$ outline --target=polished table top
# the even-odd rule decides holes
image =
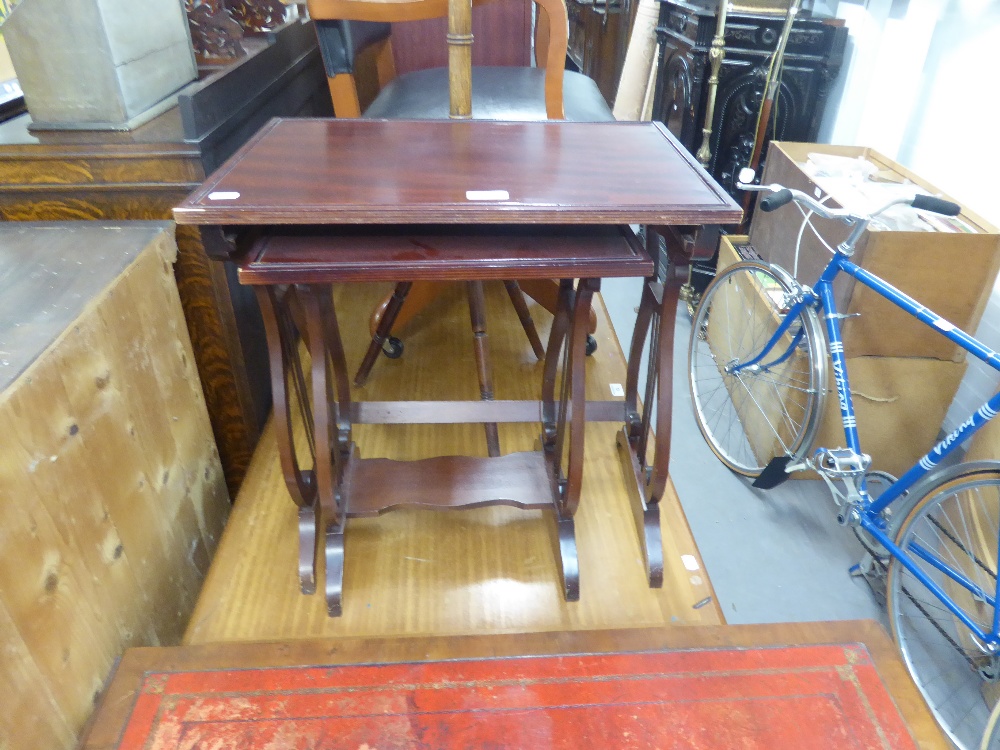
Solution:
[[[178,223],[199,225],[500,223],[505,224],[730,224],[741,220],[741,210],[660,123],[621,123],[273,119],[173,212]]]

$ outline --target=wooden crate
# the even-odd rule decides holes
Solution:
[[[937,231],[894,231],[871,226],[859,242],[853,260],[967,332],[974,333],[993,288],[1000,266],[1000,230],[964,208],[960,218],[973,233],[953,233]],[[834,284],[838,311],[858,316],[843,320],[843,334],[854,356],[924,357],[964,362],[964,351],[944,337],[939,336],[871,290],[844,275]],[[909,182],[936,196],[941,191],[894,161],[869,148],[774,141],[770,146],[762,183],[777,183],[803,191],[837,209],[847,200],[845,184],[813,179],[802,169],[811,154],[865,159],[878,169],[872,180],[885,183]],[[791,271],[803,215],[792,205],[773,212],[755,211],[749,234],[751,244],[766,259]],[[807,227],[802,233],[799,251],[799,281],[812,285],[832,255]],[[832,248],[847,237],[850,230],[843,222],[812,216],[811,223]]]
[[[858,332],[844,329],[844,338],[848,369],[862,450],[872,456],[872,467],[900,476],[932,446],[966,369],[966,363],[930,357],[898,357],[854,356]],[[846,443],[832,376],[826,386],[830,389],[813,447],[844,447]],[[748,242],[747,236],[722,236],[720,244],[718,267],[720,271],[741,259],[734,247]],[[760,423],[747,419],[744,424],[750,436],[771,432],[759,414],[755,417]],[[765,393],[756,394],[759,403],[769,403]],[[773,444],[759,440],[762,450]],[[762,461],[771,456],[757,455]],[[764,304],[760,299],[752,304]]]
[[[14,749],[72,747],[114,663],[127,646],[179,643],[230,506],[172,270],[177,252],[170,222],[0,223],[0,466],[0,695],[0,747]]]

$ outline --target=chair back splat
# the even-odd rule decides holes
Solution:
[[[393,0],[308,0],[309,14],[315,22],[336,116],[400,119],[435,119],[470,116],[475,119],[516,120],[567,119],[581,121],[613,121],[610,109],[593,80],[576,72],[564,71],[568,44],[568,18],[564,0],[534,0],[538,10],[535,41],[536,67],[471,66],[471,9],[490,0]],[[434,68],[397,75],[391,47],[391,23],[448,17],[448,35],[442,42],[449,45],[449,68]]]

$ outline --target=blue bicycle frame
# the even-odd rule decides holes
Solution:
[[[863,489],[859,525],[871,534],[981,640],[1000,644],[1000,608],[995,607],[997,593],[985,591],[960,572],[940,562],[918,544],[911,543],[907,552],[900,548],[887,536],[881,512],[899,498],[962,443],[973,435],[1000,411],[1000,391],[950,434],[938,443],[874,502]],[[792,305],[779,326],[757,357],[733,368],[733,373],[760,364],[806,307],[816,307],[824,317],[833,371],[847,446],[856,454],[861,454],[857,425],[848,379],[845,354],[833,292],[833,282],[841,272],[846,273],[981,360],[1000,372],[1000,355],[891,285],[852,262],[847,255],[837,252],[825,269],[813,290],[804,289],[801,298]],[[995,609],[991,632],[986,633],[932,580],[913,562],[910,553],[922,559]],[[788,358],[803,335],[799,330],[780,357],[761,366],[765,368],[777,365]]]

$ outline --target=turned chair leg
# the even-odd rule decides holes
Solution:
[[[413,281],[407,296],[406,305],[398,312],[394,324],[402,328],[406,326],[440,296],[450,282],[418,281]],[[392,294],[385,297],[374,309],[369,320],[370,333],[374,335],[392,300]]]
[[[471,324],[474,337],[474,346],[481,397],[485,402],[494,400],[491,363],[490,362],[487,333],[486,329],[485,300],[482,281],[471,281],[467,283]],[[496,423],[484,423],[489,457],[495,457],[500,455],[498,428]]]
[[[365,383],[378,356],[382,349],[383,345],[391,332],[392,328],[412,286],[412,282],[401,282],[396,285],[390,298],[379,320],[371,341],[354,379],[354,385],[360,386]]]
[[[544,358],[545,351],[537,332],[518,282],[509,280],[504,282],[505,288],[535,355],[540,360]]]

